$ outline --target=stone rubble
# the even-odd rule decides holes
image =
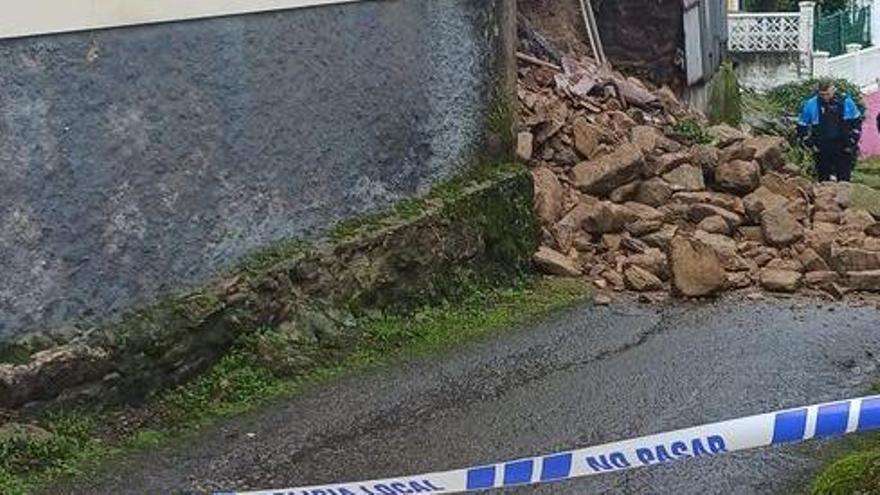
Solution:
[[[753,137],[726,124],[707,128],[712,144],[694,144],[671,130],[683,117],[703,122],[703,116],[692,114],[666,87],[655,91],[639,81],[596,66],[589,59],[564,58],[560,70],[542,66],[523,65],[519,72],[518,98],[520,104],[518,154],[533,170],[537,216],[542,226],[543,245],[535,256],[535,264],[547,274],[589,278],[600,291],[671,292],[684,297],[701,297],[739,289],[777,292],[820,291],[838,298],[851,291],[880,292],[880,192],[858,185],[830,183],[815,184],[785,169],[785,140],[777,137]]]

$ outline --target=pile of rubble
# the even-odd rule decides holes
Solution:
[[[880,193],[864,186],[830,183],[816,184],[785,169],[785,140],[775,137],[753,137],[725,125],[707,128],[712,144],[694,144],[672,132],[675,122],[693,117],[668,89],[651,90],[639,81],[591,65],[590,60],[563,59],[561,68],[535,60],[521,66],[519,83],[520,125],[517,154],[533,168],[537,215],[542,225],[543,243],[533,259],[544,272],[555,275],[588,277],[601,289],[647,292],[671,291],[689,297],[707,296],[724,290],[760,287],[769,291],[791,293],[802,289],[823,291],[838,297],[851,290],[880,292]]]

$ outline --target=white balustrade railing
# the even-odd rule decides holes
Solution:
[[[800,45],[801,13],[774,13],[732,13],[728,15],[729,33],[729,50],[733,52],[800,52]]]

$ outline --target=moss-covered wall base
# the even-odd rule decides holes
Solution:
[[[280,328],[297,350],[285,361],[293,368],[309,369],[318,360],[355,350],[360,335],[353,316],[368,311],[403,311],[422,303],[454,298],[463,282],[502,283],[530,269],[530,257],[537,245],[537,230],[532,214],[532,183],[528,172],[512,165],[479,172],[437,187],[427,198],[401,203],[391,212],[338,226],[330,237],[315,243],[285,242],[251,256],[232,272],[197,291],[167,297],[161,302],[130,312],[110,323],[77,325],[32,335],[0,352],[0,409],[41,408],[49,404],[132,402],[143,400],[163,387],[180,383],[213,364],[238,337],[266,327]]]

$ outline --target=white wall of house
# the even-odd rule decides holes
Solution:
[[[880,0],[868,0],[872,2],[872,44],[875,46],[880,46]]]
[[[0,16],[0,38],[4,38],[150,23],[239,14],[350,2],[359,0],[229,0],[151,0],[147,1],[127,0],[27,0],[5,3],[3,12]]]

